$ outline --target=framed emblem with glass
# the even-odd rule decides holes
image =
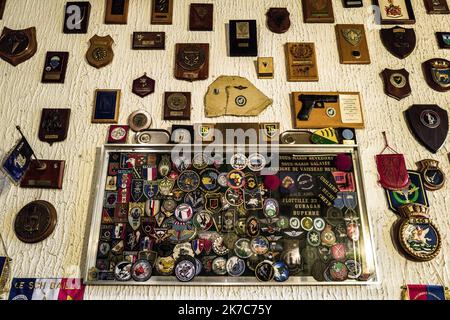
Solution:
[[[380,23],[385,25],[392,24],[416,24],[415,16],[412,5],[411,0],[375,0],[375,5],[379,6],[379,15]]]

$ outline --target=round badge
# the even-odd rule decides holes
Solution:
[[[182,282],[188,282],[193,280],[196,275],[196,260],[191,257],[182,257],[177,263],[175,267],[175,275],[178,280]]]
[[[229,171],[227,178],[229,187],[235,189],[243,188],[244,187],[246,182],[245,175],[242,171],[234,170],[230,172]]]
[[[329,107],[331,108],[327,108],[326,113],[328,117],[333,118],[335,117],[337,113],[336,110],[336,109]]]
[[[222,256],[227,255],[229,251],[229,250],[226,246],[224,240],[222,236],[220,236],[216,238],[213,243],[213,250],[217,255]]]
[[[198,170],[202,170],[206,168],[210,163],[210,161],[208,157],[203,153],[199,153],[195,154],[192,161],[193,163],[194,168]]]
[[[187,222],[191,220],[194,214],[192,209],[189,205],[185,204],[180,204],[175,210],[175,217],[178,221],[183,222]]]
[[[200,183],[200,178],[199,176],[196,172],[189,170],[182,172],[178,178],[178,187],[185,192],[191,192],[195,190],[199,187]]]
[[[279,204],[277,200],[273,199],[266,199],[264,203],[263,210],[265,216],[270,219],[277,217],[279,213]]]
[[[235,224],[235,229],[236,233],[240,236],[245,236],[246,234],[246,220],[245,218],[241,218],[237,220]]]
[[[439,232],[435,226],[427,218],[419,217],[411,217],[406,219],[401,223],[399,231],[399,238],[401,246],[410,257],[422,261],[430,261],[438,255],[441,247],[441,237]]]
[[[127,281],[131,280],[132,276],[131,271],[132,267],[132,263],[128,261],[125,261],[121,262],[116,265],[114,274],[117,281]]]
[[[235,100],[236,105],[240,107],[244,107],[247,103],[247,98],[245,96],[239,95],[241,96],[237,96]]]
[[[162,205],[163,211],[171,213],[176,209],[177,205],[176,201],[173,199],[167,199],[163,201]]]
[[[273,264],[274,272],[274,280],[277,282],[284,282],[288,280],[289,276],[289,270],[286,264],[282,261],[278,261]]]
[[[319,231],[319,232],[324,230],[326,225],[325,220],[321,218],[315,218],[314,221],[314,229],[318,231]]]
[[[309,174],[300,174],[297,179],[297,181],[299,189],[305,191],[310,190],[314,187],[314,183],[313,176]]]
[[[203,265],[201,261],[199,259],[195,258],[196,266],[196,276],[199,276],[203,269]]]
[[[158,257],[156,261],[156,269],[159,274],[163,275],[168,276],[172,275],[173,272],[175,267],[175,260],[172,256],[169,256],[165,257]]]
[[[267,282],[271,281],[274,277],[275,275],[275,271],[272,262],[268,261],[262,261],[256,266],[255,271],[255,275],[258,280],[262,282]]]
[[[220,174],[216,169],[204,169],[200,174],[200,188],[206,192],[213,192],[219,189],[218,178]]]
[[[205,204],[205,199],[202,191],[200,190],[194,190],[194,191],[187,193],[184,198],[184,203],[185,203],[191,206],[195,213],[203,209]]]
[[[269,250],[269,243],[268,239],[262,236],[260,236],[253,238],[251,241],[251,251],[257,255],[262,255],[266,254]]]
[[[354,260],[347,260],[345,263],[346,266],[348,270],[348,278],[351,279],[357,279],[361,276],[362,272],[362,268],[360,263]]]
[[[228,187],[228,177],[227,179],[228,173],[220,173],[217,181],[220,186],[223,187]]]
[[[434,129],[440,126],[441,122],[441,118],[440,117],[434,110],[428,110],[430,109],[422,111],[422,112],[420,116],[420,120],[423,125],[429,128]]]
[[[197,213],[196,213],[193,220],[194,226],[202,231],[207,231],[212,227],[213,223],[214,223],[213,218],[209,212],[207,211],[201,211]]]
[[[353,131],[349,129],[346,129],[342,131],[342,137],[346,140],[352,140],[354,139],[354,135]]]
[[[319,246],[318,249],[319,256],[322,261],[324,262],[328,262],[331,258],[331,252],[329,248],[325,246]]]
[[[230,205],[235,207],[240,206],[244,203],[244,199],[242,190],[240,189],[236,189],[230,188],[226,191],[225,196],[226,202]]]
[[[244,154],[239,153],[234,155],[233,155],[230,160],[230,164],[233,168],[234,169],[239,171],[243,170],[247,167],[248,163],[248,159],[247,158]]]
[[[393,73],[390,77],[390,84],[396,88],[402,88],[406,85],[407,81],[405,76],[399,73]]]
[[[324,230],[321,234],[321,238],[322,244],[329,247],[333,246],[336,242],[336,236],[332,229],[333,228],[329,225],[327,225]]]
[[[307,240],[308,244],[309,244],[314,247],[318,247],[321,243],[320,234],[318,231],[312,230],[307,233]]]
[[[137,260],[132,267],[131,272],[133,280],[137,281],[138,282],[143,282],[147,281],[151,278],[152,274],[152,267],[149,261],[145,260]]]
[[[253,255],[253,254],[251,246],[251,242],[249,239],[243,238],[239,238],[236,242],[234,246],[234,251],[237,256],[243,259],[246,259]]]
[[[256,172],[262,171],[265,168],[266,164],[266,160],[264,156],[258,153],[253,153],[255,154],[251,154],[248,158],[248,168],[253,171]]]
[[[305,217],[301,219],[301,225],[302,229],[306,231],[310,231],[314,228],[314,224],[312,218],[308,217]]]
[[[289,226],[293,229],[297,230],[300,229],[301,225],[300,219],[296,217],[291,217],[289,220]]]
[[[148,129],[151,125],[152,123],[152,119],[150,114],[146,111],[142,110],[139,110],[134,112],[129,116],[128,123],[130,127],[130,129],[136,132],[137,132]]]
[[[222,257],[217,257],[219,258],[214,259],[212,263],[212,269],[215,274],[220,275],[226,275],[227,273],[227,259]]]
[[[124,139],[127,134],[126,130],[122,127],[117,127],[112,130],[110,135],[113,140],[120,141]]]
[[[167,99],[167,105],[170,110],[175,111],[181,111],[185,109],[188,103],[187,97],[182,93],[178,93],[176,92],[170,94]]]
[[[430,167],[432,168],[427,168],[423,173],[425,186],[429,188],[431,190],[438,190],[442,188],[445,182],[445,176],[441,169],[434,167]]]
[[[348,270],[345,264],[345,263],[338,261],[334,261],[330,264],[328,272],[332,280],[337,281],[344,281],[347,279],[348,275]]]
[[[238,277],[242,275],[245,271],[246,267],[244,260],[238,257],[234,256],[230,258],[229,258],[226,264],[226,268],[229,275],[233,277]]]

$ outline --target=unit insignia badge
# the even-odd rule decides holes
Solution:
[[[437,91],[445,92],[450,90],[450,61],[443,59],[432,59],[427,61],[422,64],[424,74],[427,82],[430,87]]]
[[[410,55],[414,50],[416,46],[416,35],[414,29],[410,28],[410,30],[402,27],[396,26],[392,28],[380,30],[380,34],[382,42],[385,47],[388,51],[399,59],[403,59]]]
[[[112,45],[114,44],[114,40],[109,36],[101,37],[95,34],[90,40],[90,46],[86,54],[86,59],[90,65],[96,68],[101,68],[111,63],[114,57],[114,53],[112,49]]]
[[[351,44],[351,45],[356,46],[360,43],[362,36],[362,30],[358,29],[353,29],[349,28],[351,29],[343,29],[342,31],[344,39]]]

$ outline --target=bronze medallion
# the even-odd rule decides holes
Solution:
[[[14,231],[19,240],[26,243],[37,243],[43,241],[52,234],[57,222],[57,215],[56,210],[52,204],[46,201],[38,200],[28,204],[20,210],[15,219],[14,224]]]
[[[130,129],[134,131],[135,132],[139,132],[147,129],[151,126],[152,122],[152,118],[150,114],[146,111],[142,110],[140,110],[133,112],[129,117],[128,122]]]
[[[270,8],[266,14],[267,18],[267,25],[270,31],[280,34],[284,33],[288,31],[291,25],[290,16],[290,14],[287,8]]]
[[[440,92],[445,92],[450,90],[450,61],[443,59],[430,59],[422,64],[422,68],[424,73],[425,78],[429,86],[433,89]]]
[[[176,44],[176,57],[175,78],[183,80],[193,81],[200,80],[204,80],[208,78],[209,70],[209,44]]]
[[[187,92],[165,92],[164,119],[167,120],[189,120],[191,111],[191,93]]]
[[[395,26],[395,27],[387,29],[380,29],[380,35],[381,39],[384,46],[388,51],[399,59],[403,59],[409,56],[414,50],[416,46],[416,34],[413,28],[407,29],[399,26]]]
[[[390,69],[386,69],[381,73],[384,83],[384,88],[385,94],[398,100],[408,97],[411,93],[411,87],[409,81],[409,73],[405,69],[395,70]]]
[[[36,29],[33,27],[27,29],[19,30],[13,30],[5,27],[0,38],[0,58],[1,58],[12,65],[15,66],[33,57],[37,50]]]
[[[114,40],[109,36],[101,37],[95,34],[90,40],[90,46],[86,54],[87,62],[92,66],[96,68],[101,68],[111,63],[114,57],[114,53],[112,49],[112,45],[114,44]]]

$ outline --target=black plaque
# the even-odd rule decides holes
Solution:
[[[234,57],[245,56],[258,56],[257,29],[256,20],[231,20],[229,24],[229,36],[230,56]]]
[[[64,83],[66,74],[68,61],[69,57],[69,52],[47,52],[43,73],[42,78],[42,83]]]
[[[89,2],[86,1],[82,2],[67,2],[65,9],[65,14],[63,32],[66,34],[83,34],[87,33],[88,29],[90,16],[91,6]]]

